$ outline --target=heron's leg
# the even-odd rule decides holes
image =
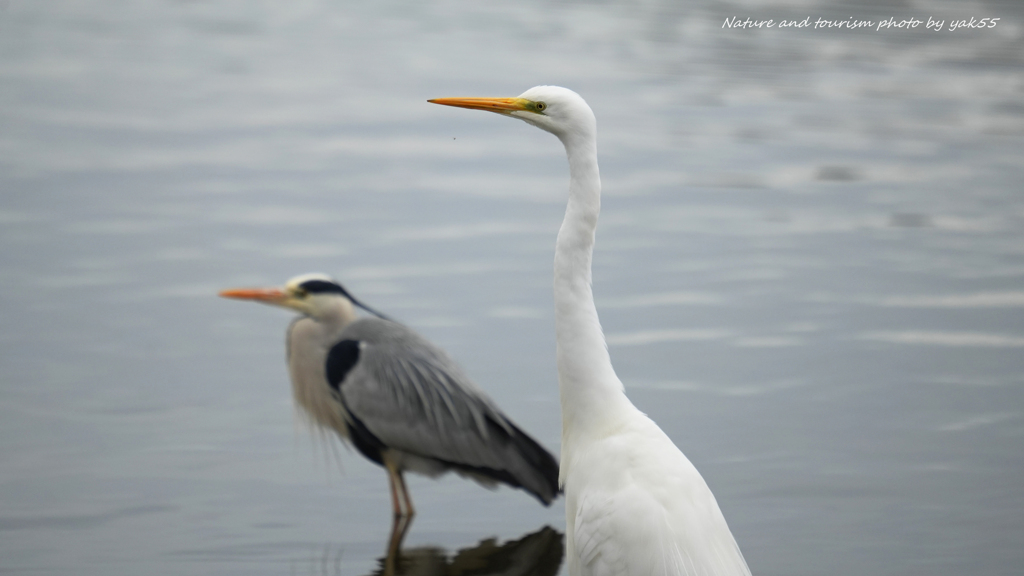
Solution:
[[[393,508],[394,517],[397,519],[405,516],[399,501],[398,490],[401,484],[404,489],[404,484],[400,474],[393,465],[385,460],[385,467],[388,473],[389,483]]]
[[[387,554],[384,560],[384,569],[383,576],[394,576],[398,571],[401,558],[401,545],[405,535],[411,523],[411,518],[405,517],[401,517],[396,515],[393,520],[392,529]]]
[[[412,522],[412,517],[415,513],[409,498],[402,473],[396,465],[385,457],[384,461],[388,474],[394,512],[392,529],[387,554],[384,563],[384,576],[394,576],[399,567],[401,544]],[[407,508],[403,512],[399,498],[399,490]]]
[[[415,515],[416,512],[406,485],[403,474],[399,471],[397,475],[399,484],[406,507],[407,514],[410,518]]]

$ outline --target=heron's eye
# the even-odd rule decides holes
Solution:
[[[543,102],[536,102],[535,107],[538,112],[543,112],[547,107],[547,105]]]
[[[300,288],[296,288],[293,292],[293,296],[300,299],[305,298],[309,295],[307,291]]]

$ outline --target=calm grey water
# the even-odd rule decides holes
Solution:
[[[377,570],[391,528],[385,474],[356,454],[307,432],[293,413],[283,360],[284,311],[216,298],[222,287],[279,284],[292,275],[319,270],[336,275],[355,294],[443,344],[516,420],[555,452],[560,438],[550,288],[552,252],[568,182],[562,149],[551,135],[497,116],[428,105],[426,98],[462,95],[512,96],[540,82],[566,85],[586,97],[598,115],[605,198],[595,261],[595,292],[616,367],[635,403],[656,419],[706,476],[755,575],[1019,575],[1024,557],[1024,4],[1008,1],[883,3],[550,2],[69,2],[0,1],[0,572],[15,574],[368,574]],[[519,550],[565,527],[561,500],[546,510],[519,491],[489,491],[450,476],[440,481],[410,479],[419,514],[406,541],[407,552],[440,564],[503,547]],[[721,29],[729,16],[783,19],[1002,18],[994,29]]]

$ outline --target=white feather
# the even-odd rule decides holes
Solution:
[[[554,293],[558,372],[562,414],[562,444],[559,477],[566,497],[567,555],[570,576],[749,576],[750,572],[712,493],[696,469],[654,422],[631,404],[612,366],[591,290],[591,263],[602,192],[597,159],[595,115],[583,99],[570,89],[539,85],[514,98],[451,98],[431,100],[439,104],[492,111],[518,118],[557,136],[565,146],[570,172],[570,186],[565,216],[557,238],[554,267]]]
[[[612,366],[591,290],[591,261],[600,206],[601,185],[596,150],[596,118],[586,102],[573,91],[548,85],[530,89],[519,98],[544,103],[544,114],[525,112],[511,114],[556,135],[565,146],[570,170],[570,187],[565,217],[557,238],[554,269],[554,288],[557,352],[563,428],[560,473],[566,499],[567,553],[570,576],[750,576],[747,566],[714,497],[699,472],[654,422],[630,403]]]

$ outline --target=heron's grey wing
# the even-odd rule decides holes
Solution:
[[[354,425],[368,432],[380,445],[432,460],[468,473],[483,476],[526,489],[547,505],[557,496],[558,464],[554,457],[506,417],[442,350],[400,324],[375,318],[366,318],[358,321],[344,331],[342,340],[329,355],[327,369],[330,383],[336,389]]]

